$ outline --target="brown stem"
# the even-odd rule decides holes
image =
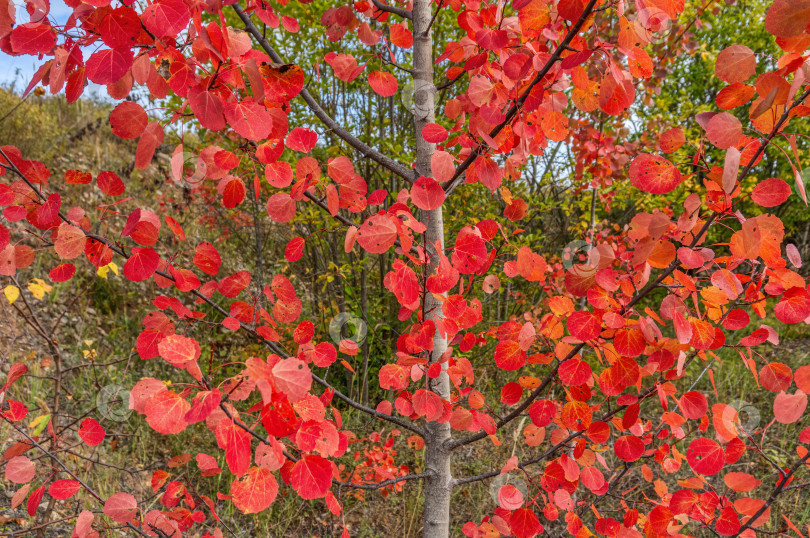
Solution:
[[[394,416],[388,415],[357,402],[334,387],[324,379],[312,373],[312,379],[325,388],[333,391],[335,397],[357,410],[386,421],[396,424],[417,434],[424,437],[425,433],[423,429],[409,422]],[[262,337],[249,325],[240,321],[240,327],[283,358],[290,358],[289,354],[276,343]],[[103,244],[125,259],[131,257],[121,248],[102,237],[82,229],[85,236]],[[231,315],[222,306],[197,290],[191,290],[190,293],[216,310],[225,317]],[[23,179],[26,184],[37,194],[40,199],[45,200],[45,197],[36,187],[15,165],[0,165],[14,172]],[[155,274],[174,282],[172,275],[162,270],[156,270]],[[72,224],[66,216],[61,211],[57,214],[64,221]],[[0,154],[10,163],[12,162],[0,147]]]
[[[320,121],[339,137],[366,157],[370,158],[385,168],[411,183],[415,180],[414,173],[406,168],[401,164],[368,145],[354,136],[337,123],[321,106],[305,87],[301,90],[300,95]],[[237,4],[233,4],[232,7],[243,22],[245,28],[274,62],[285,63],[278,53],[277,53],[255,25],[248,14]]]
[[[597,0],[590,0],[580,17],[571,28],[544,66],[537,74],[523,93],[511,107],[502,122],[492,129],[488,136],[495,138],[505,127],[511,123],[535,86],[541,82],[561,56],[568,49],[571,42],[591,15]],[[484,143],[479,143],[470,154],[456,169],[454,174],[445,187],[445,193],[449,196],[461,183],[464,173],[483,151]]]

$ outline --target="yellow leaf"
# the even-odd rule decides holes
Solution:
[[[32,430],[31,434],[35,436],[40,435],[50,421],[51,416],[50,414],[46,414],[38,417],[32,421],[29,425],[29,429]]]
[[[29,283],[27,287],[34,297],[39,300],[43,299],[46,293],[50,293],[54,288],[48,284],[43,280],[38,278],[34,278],[32,282]]]
[[[7,285],[3,291],[5,296],[11,305],[13,304],[19,296],[20,291],[18,287],[11,285]]]
[[[98,268],[97,273],[99,277],[106,279],[110,270],[116,275],[120,274],[119,273],[118,267],[115,262],[111,262],[103,267]]]
[[[501,194],[504,201],[507,205],[511,204],[513,199],[512,196],[511,191],[506,187],[501,185],[500,190]]]

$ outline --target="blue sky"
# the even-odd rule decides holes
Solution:
[[[22,90],[27,86],[37,69],[47,58],[40,60],[34,55],[10,56],[0,52],[0,84],[6,85],[14,82],[17,89]],[[66,6],[63,0],[51,0],[51,9],[49,15],[52,24],[61,25],[65,23],[73,10]],[[24,2],[15,2],[17,23],[21,24],[29,21]]]

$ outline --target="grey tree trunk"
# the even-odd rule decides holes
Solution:
[[[424,126],[435,121],[435,88],[433,80],[433,46],[430,26],[432,17],[430,0],[414,0],[412,13],[414,41],[413,50],[414,74],[414,122],[416,141],[416,176],[431,176],[431,158],[435,150],[435,145],[424,140],[421,134]],[[425,482],[424,536],[428,538],[445,538],[449,536],[450,516],[451,474],[450,453],[444,449],[444,444],[450,437],[450,428],[448,423],[429,422],[426,426],[427,431],[425,460],[426,470],[430,475]],[[427,274],[434,272],[440,262],[435,246],[438,241],[440,250],[444,248],[444,230],[442,207],[429,211],[423,211],[421,219],[426,226],[426,248],[430,258]],[[445,400],[450,399],[450,385],[445,362],[440,375],[434,379],[428,379],[428,388]],[[424,301],[424,319],[433,321],[438,328],[443,316],[440,302],[429,292]],[[434,348],[429,359],[429,364],[441,361],[448,347],[447,339],[441,336],[437,330],[434,339]]]

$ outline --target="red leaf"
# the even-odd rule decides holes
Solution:
[[[662,134],[659,138],[659,148],[666,153],[672,153],[679,150],[685,143],[686,139],[683,130],[680,128],[672,128]]]
[[[773,407],[776,421],[783,424],[791,424],[799,420],[803,415],[807,407],[808,402],[808,398],[806,393],[799,391],[791,395],[783,391],[776,395]]]
[[[422,130],[422,136],[425,141],[432,143],[440,143],[445,141],[448,136],[448,132],[443,126],[433,123],[427,123]]]
[[[725,455],[721,446],[716,442],[707,438],[699,438],[693,440],[687,449],[686,456],[690,466],[694,472],[708,476],[716,474],[721,471],[725,463]]]
[[[734,44],[721,51],[717,58],[715,65],[715,74],[721,79],[729,83],[739,83],[744,82],[756,74],[756,58],[752,50],[746,46],[738,44]]]
[[[221,400],[222,394],[219,390],[215,389],[211,391],[202,391],[197,394],[192,401],[191,408],[185,415],[184,420],[190,424],[196,423],[206,419],[213,410],[217,408]]]
[[[190,404],[184,399],[174,392],[167,390],[162,390],[151,395],[144,406],[144,412],[148,424],[157,432],[166,435],[178,433],[186,429],[187,423],[184,418],[190,409]]]
[[[86,538],[92,530],[92,523],[94,519],[94,513],[88,510],[82,510],[82,512],[78,515],[74,529],[75,535],[79,538]]]
[[[602,318],[595,313],[586,311],[576,311],[570,315],[566,323],[567,328],[571,335],[583,342],[597,338],[601,332]]]
[[[125,524],[131,521],[135,516],[137,509],[137,501],[133,495],[123,492],[118,492],[109,497],[106,501],[103,508],[103,513],[118,523]]]
[[[643,441],[634,435],[624,435],[615,440],[614,451],[620,459],[626,462],[632,462],[637,460],[643,455],[645,448]]]
[[[699,350],[704,350],[711,349],[716,335],[715,327],[709,322],[693,318],[689,320],[692,330],[692,337],[689,344]]]
[[[802,261],[801,255],[797,248],[795,244],[791,243],[786,246],[786,255],[791,264],[797,269],[801,268],[803,264]]]
[[[221,180],[218,186],[218,190],[222,197],[222,203],[225,208],[230,209],[237,207],[245,199],[246,191],[245,185],[239,177],[227,176]]]
[[[368,252],[375,254],[381,254],[387,252],[390,247],[393,246],[397,238],[397,230],[391,219],[384,214],[378,214],[370,217],[366,220],[360,228],[357,240],[361,247]]]
[[[174,280],[174,283],[178,290],[185,292],[200,288],[200,282],[196,275],[191,270],[179,268],[173,266],[169,266],[169,272]]]
[[[99,32],[102,39],[110,48],[128,47],[134,44],[135,40],[141,34],[141,26],[139,17],[136,11],[129,7],[119,7],[109,11],[107,15],[103,18],[99,27]]]
[[[281,223],[285,223],[290,221],[295,217],[296,211],[296,202],[290,195],[284,192],[280,192],[275,194],[268,199],[266,206],[267,213],[272,220]]]
[[[153,274],[159,265],[160,259],[156,251],[150,248],[141,248],[137,247],[132,249],[132,254],[123,266],[123,273],[125,277],[132,281],[142,281],[147,279]]]
[[[54,250],[60,258],[67,260],[76,258],[84,252],[86,241],[86,237],[84,232],[81,228],[65,222],[59,225],[58,236],[54,244]]]
[[[6,375],[7,375],[4,385],[0,388],[0,392],[5,392],[13,383],[24,375],[28,372],[28,367],[22,363],[18,362],[11,365]]]
[[[708,123],[706,129],[707,136],[710,142],[719,149],[727,149],[736,145],[742,135],[742,125],[737,117],[728,112],[725,112],[714,115]]]
[[[792,192],[791,187],[784,181],[778,178],[769,178],[757,184],[752,193],[751,197],[754,202],[763,207],[775,207],[780,205],[786,201],[790,196]]]
[[[206,274],[214,276],[218,274],[221,263],[221,258],[216,248],[210,242],[202,242],[197,246],[193,260],[194,265],[201,271]]]
[[[107,85],[115,83],[125,75],[132,65],[134,56],[133,51],[127,47],[123,49],[106,49],[100,50],[92,54],[85,64],[85,72],[88,79],[97,84]]]
[[[761,484],[762,481],[747,473],[741,472],[729,472],[724,477],[724,482],[728,487],[736,492],[746,492],[754,490]]]
[[[302,458],[295,464],[290,472],[290,482],[292,486],[301,498],[308,500],[320,498],[324,497],[331,487],[332,481],[332,465],[329,461],[318,455],[309,455]]]
[[[156,36],[160,37],[169,36],[175,36],[185,29],[189,22],[191,14],[189,9],[185,2],[181,0],[159,0],[146,8],[143,12],[142,18],[145,28]]]
[[[530,538],[544,531],[543,527],[540,523],[535,513],[531,510],[527,508],[520,508],[511,513],[509,520],[509,525],[513,533],[516,538]]]
[[[492,51],[497,51],[506,47],[509,43],[509,39],[508,34],[505,30],[501,30],[489,28],[483,28],[475,32],[475,41],[484,49]]]
[[[639,356],[644,352],[646,345],[646,341],[641,331],[633,329],[619,329],[614,336],[614,346],[617,352],[624,356],[632,358]]]
[[[6,479],[16,484],[24,484],[29,482],[34,478],[36,469],[35,463],[25,456],[20,455],[12,458],[6,463],[4,474]]]
[[[631,165],[629,172],[629,176],[632,184],[641,190],[654,194],[664,194],[670,192],[680,185],[682,178],[680,171],[669,161],[661,156],[645,153],[636,157]]]
[[[271,471],[262,467],[252,467],[242,476],[234,480],[231,485],[230,492],[234,505],[244,513],[249,514],[262,512],[272,504],[276,497],[278,490],[278,484]]]
[[[378,94],[384,97],[389,97],[395,94],[398,88],[398,83],[396,78],[389,73],[374,70],[368,74],[368,81],[374,91]]]
[[[735,536],[738,534],[741,527],[741,523],[738,515],[732,506],[726,506],[722,511],[720,516],[715,523],[717,533],[723,536]]]
[[[406,389],[410,382],[410,378],[405,368],[396,364],[386,364],[379,370],[379,379],[380,387],[386,390],[401,390]]]
[[[523,504],[523,494],[514,485],[508,484],[504,484],[498,491],[498,503],[500,507],[506,510],[514,510],[520,508]]]
[[[163,128],[159,122],[150,121],[140,138],[136,150],[135,164],[137,169],[142,170],[146,169],[151,163],[156,149],[162,144],[165,135]]]
[[[765,26],[767,31],[777,37],[786,38],[802,35],[810,22],[810,6],[805,0],[775,0],[767,12],[765,20]]]
[[[592,372],[590,365],[584,361],[574,358],[567,360],[561,364],[558,371],[562,383],[569,386],[575,386],[584,384],[591,378]]]
[[[580,479],[585,486],[592,491],[596,492],[600,491],[605,487],[607,483],[601,471],[597,468],[593,466],[589,466],[582,469],[580,475]]]
[[[37,54],[50,52],[56,46],[56,36],[52,27],[48,24],[31,22],[17,26],[10,32],[10,43],[14,52],[18,54]]]
[[[219,282],[218,290],[223,296],[231,298],[238,296],[249,284],[251,280],[251,274],[247,271],[241,271],[239,272],[224,278]]]
[[[195,339],[183,336],[178,334],[174,334],[162,339],[158,344],[158,351],[161,357],[174,366],[184,367],[187,363],[195,361],[200,357],[200,347],[198,343]]]
[[[793,324],[802,322],[810,316],[810,295],[804,288],[798,287],[793,287],[784,293],[781,300],[774,309],[774,313],[779,321],[788,324]]]
[[[316,132],[302,127],[296,127],[288,134],[286,141],[286,146],[292,150],[306,153],[312,150],[317,142],[318,137]]]
[[[104,171],[99,174],[96,179],[99,189],[108,196],[119,196],[125,192],[125,185],[118,175],[111,171]]]
[[[285,248],[285,258],[290,262],[294,262],[299,260],[303,255],[305,244],[305,239],[301,237],[295,237],[290,240]]]
[[[265,166],[265,178],[270,185],[277,188],[284,188],[288,186],[292,183],[293,177],[292,169],[289,163],[282,161],[278,161],[276,162],[270,163]]]
[[[258,141],[267,138],[271,131],[274,122],[265,107],[255,101],[251,98],[247,98],[240,102],[231,101],[224,104],[224,114],[229,126],[239,135],[251,141]]]
[[[27,513],[32,517],[34,516],[39,505],[43,497],[45,490],[45,486],[43,485],[38,488],[30,495],[26,505]]]
[[[64,500],[69,498],[75,494],[80,489],[81,485],[77,480],[69,479],[64,479],[53,482],[49,487],[48,492],[51,497],[60,500]]]
[[[147,126],[149,119],[146,112],[141,105],[131,101],[123,101],[116,106],[112,111],[109,119],[113,134],[123,139],[134,139],[140,136]]]
[[[511,371],[517,370],[525,364],[527,359],[527,355],[518,342],[511,340],[507,340],[498,343],[495,349],[494,357],[496,365],[501,369]]]
[[[104,440],[106,433],[103,427],[94,419],[90,418],[86,418],[82,422],[78,433],[81,439],[89,446],[95,446],[100,444]]]
[[[277,66],[273,66],[269,64],[262,64],[259,69],[262,75],[265,86],[265,91],[269,99],[279,102],[286,102],[298,95],[303,87],[305,77],[303,71],[299,66],[290,64]]]
[[[65,173],[65,180],[66,184],[78,185],[85,184],[92,182],[92,174],[78,170],[67,170]]]
[[[426,211],[438,208],[443,204],[445,197],[444,191],[436,180],[428,177],[422,176],[415,182],[411,188],[411,198],[413,202],[418,208]]]
[[[281,361],[273,367],[272,372],[277,387],[288,397],[291,402],[295,402],[303,398],[310,390],[312,383],[312,375],[308,366],[301,360],[294,358],[289,358]]]
[[[200,126],[207,129],[218,131],[226,128],[226,122],[224,114],[224,109],[221,98],[211,91],[204,90],[191,95],[189,99],[189,103],[192,111],[200,123]]]
[[[480,231],[477,227],[466,226],[458,233],[452,254],[451,259],[453,267],[460,273],[465,274],[471,274],[477,272],[487,262],[488,256],[487,248]]]
[[[230,420],[222,420],[217,427],[216,432],[216,436],[219,447],[225,450],[226,460],[230,471],[236,476],[240,476],[247,472],[250,466],[251,452],[251,439],[250,434]]]
[[[701,419],[706,413],[708,409],[708,402],[705,396],[700,391],[691,391],[682,395],[679,401],[679,405],[682,415],[689,419]]]

